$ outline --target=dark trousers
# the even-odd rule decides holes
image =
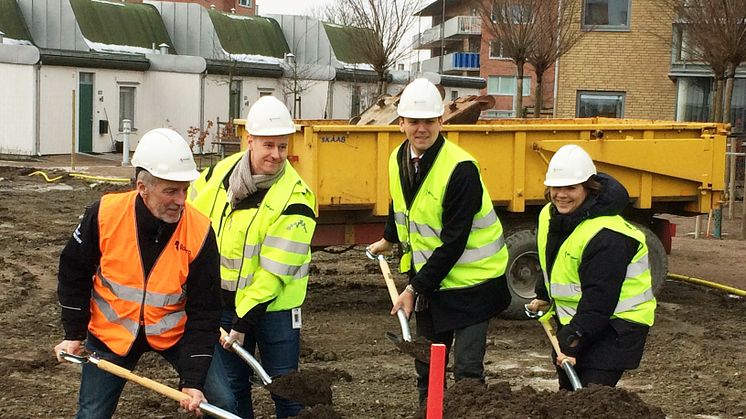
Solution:
[[[471,378],[484,381],[484,367],[483,363],[486,347],[486,338],[489,320],[462,328],[435,334],[429,310],[416,313],[416,331],[418,336],[425,337],[433,343],[441,343],[446,345],[446,364],[450,352],[453,347],[454,365],[454,377],[456,381],[466,378]],[[417,384],[420,406],[424,405],[427,398],[429,377],[429,364],[415,359],[415,368],[418,376]]]
[[[586,387],[591,384],[597,384],[611,387],[615,387],[625,370],[610,370],[575,368],[576,373],[577,373],[583,387]],[[563,369],[560,367],[555,366],[558,376],[560,389],[571,390],[573,389],[569,379]]]

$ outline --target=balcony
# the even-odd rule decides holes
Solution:
[[[455,52],[443,56],[443,74],[447,74],[455,72],[474,71],[478,72],[480,68],[480,53],[462,52]],[[439,72],[439,65],[440,57],[434,57],[422,62],[421,71],[424,72]]]
[[[443,36],[445,42],[459,41],[470,36],[477,36],[481,35],[481,30],[482,20],[480,16],[457,16],[445,21],[445,25],[438,25],[428,29],[420,34],[414,35],[412,39],[413,49],[426,49],[440,47],[441,31],[441,27],[443,27]]]

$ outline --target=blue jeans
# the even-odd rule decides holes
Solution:
[[[126,380],[100,369],[90,362],[83,365],[79,395],[79,409],[76,416],[77,419],[98,419],[111,418],[115,411]],[[99,358],[109,361],[130,370],[134,369],[140,358],[149,348],[143,337],[139,337],[128,354],[124,356],[120,356],[112,352],[96,338],[89,335],[86,344],[86,350],[91,353],[95,353]],[[226,383],[220,380],[219,374],[214,373],[211,365],[204,387],[204,393],[209,403],[229,411],[232,407],[231,400],[225,397],[229,390]],[[179,344],[160,353],[175,369],[178,364],[179,354]],[[175,403],[174,410],[178,407]]]
[[[258,347],[260,353],[262,366],[271,377],[281,376],[298,369],[300,345],[300,329],[292,329],[292,314],[290,310],[275,312],[266,312],[261,318],[257,326],[251,332],[246,334],[243,346],[253,355]],[[232,352],[228,351],[217,345],[211,368],[222,369],[228,377],[228,381],[234,397],[237,415],[245,419],[254,419],[251,395],[251,383],[249,379],[253,372],[247,364]],[[303,408],[303,404],[272,395],[275,406],[276,415],[278,419],[296,416]],[[227,331],[231,329],[233,314],[232,310],[225,310],[221,320],[223,328]]]

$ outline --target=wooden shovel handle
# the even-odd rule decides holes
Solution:
[[[398,301],[399,294],[394,281],[392,277],[390,269],[388,264],[384,258],[380,257],[378,259],[381,271],[382,271],[387,288],[392,302],[392,305],[396,304],[397,299]]]
[[[545,318],[547,319],[542,318],[539,321],[544,329],[551,343],[553,348],[557,354],[562,353],[554,329],[550,323],[549,324],[550,318]]]
[[[97,363],[97,367],[114,375],[136,383],[174,400],[179,401],[192,398],[190,396],[175,389],[150,379],[137,375],[122,367],[105,360],[100,359]]]

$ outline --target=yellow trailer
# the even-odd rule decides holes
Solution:
[[[629,192],[631,201],[626,216],[644,227],[658,260],[653,268],[657,289],[666,276],[665,251],[670,251],[671,228],[667,221],[655,218],[656,213],[687,215],[706,213],[720,204],[724,187],[724,180],[727,125],[717,124],[590,118],[559,120],[544,119],[522,120],[507,120],[469,125],[445,125],[442,134],[478,159],[484,181],[505,228],[512,259],[508,274],[514,299],[523,301],[533,296],[533,285],[540,272],[535,261],[535,227],[538,211],[545,203],[543,181],[549,159],[563,144],[581,145],[592,157],[599,171],[609,173],[623,183]],[[380,238],[390,202],[387,167],[389,154],[405,139],[397,126],[357,126],[321,121],[301,121],[289,147],[289,160],[317,195],[320,217],[313,245],[318,246],[369,243]],[[245,149],[244,120],[235,120]]]

